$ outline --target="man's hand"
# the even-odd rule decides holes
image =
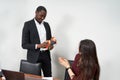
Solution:
[[[52,45],[51,45],[49,46],[49,50],[51,50],[55,47]]]
[[[46,40],[46,41],[40,44],[37,44],[37,49],[40,48],[45,48],[51,50],[55,47],[53,45],[57,43],[57,41],[55,37],[53,37],[49,40]]]
[[[47,48],[50,43],[47,41],[44,42],[40,44],[37,44],[37,48]]]

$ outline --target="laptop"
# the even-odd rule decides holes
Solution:
[[[7,80],[25,80],[24,75],[24,73],[20,72],[13,71],[7,70],[2,70],[3,73],[6,79]]]

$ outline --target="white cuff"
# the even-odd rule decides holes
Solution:
[[[35,49],[37,49],[37,44],[35,44]]]

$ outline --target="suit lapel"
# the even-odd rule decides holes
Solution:
[[[40,38],[38,32],[34,19],[33,18],[32,23],[34,34],[33,35],[37,38],[37,42],[41,43],[40,42]]]
[[[43,23],[46,31],[46,38],[48,41],[49,30],[48,32],[48,27],[45,22]]]

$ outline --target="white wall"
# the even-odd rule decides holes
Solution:
[[[120,48],[119,50],[120,40],[120,0],[0,0],[0,62],[1,68],[12,70],[19,71],[20,60],[26,58],[26,50],[21,49],[21,38],[22,30],[24,22],[33,18],[34,16],[34,12],[37,6],[42,5],[46,7],[48,11],[48,12],[47,16],[45,20],[49,22],[51,27],[53,36],[57,38],[58,42],[55,48],[51,51],[53,76],[57,77],[63,80],[64,76],[64,69],[60,64],[59,66],[57,58],[60,56],[64,57],[68,59],[74,59],[74,57],[78,51],[78,47],[79,41],[86,38],[91,39],[96,43],[98,56],[101,69],[101,71],[100,80],[120,80],[119,76],[120,70],[119,68],[120,66],[119,58],[120,54]]]

